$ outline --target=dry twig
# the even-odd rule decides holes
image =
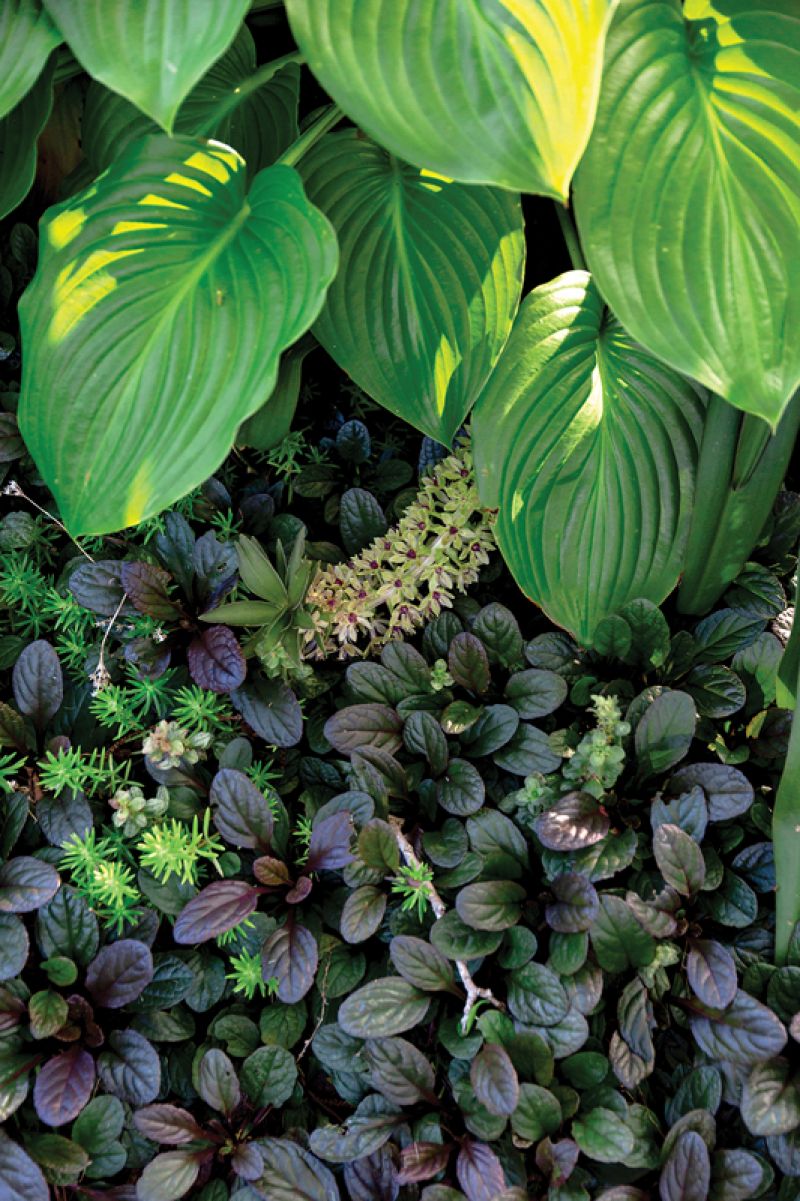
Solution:
[[[465,990],[466,996],[460,1024],[463,1033],[467,1032],[470,1014],[476,1001],[481,999],[501,1010],[505,1008],[502,1002],[495,997],[490,989],[479,986],[475,983],[465,961],[456,960],[456,968]],[[402,822],[398,817],[390,816],[389,821],[394,831],[397,844],[404,862],[411,868],[419,868],[421,864],[411,844],[402,830]],[[448,910],[433,884],[429,883],[427,887],[427,895],[437,919],[442,917]]]

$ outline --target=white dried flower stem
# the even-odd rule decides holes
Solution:
[[[489,988],[478,986],[473,979],[466,962],[456,959],[455,964],[466,993],[466,997],[460,1023],[462,1032],[467,1033],[470,1013],[476,1001],[481,999],[501,1010],[506,1007],[497,999]],[[392,827],[400,854],[407,866],[415,869],[420,867],[421,863],[409,841],[402,830],[402,821],[398,818],[390,815],[389,822]],[[427,886],[427,895],[436,918],[441,918],[447,911],[447,907],[433,885],[430,881]]]

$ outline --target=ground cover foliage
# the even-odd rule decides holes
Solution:
[[[300,406],[300,430],[269,453],[242,452],[176,510],[123,535],[72,542],[35,504],[50,504],[7,412],[4,444],[7,511],[0,526],[3,621],[1,950],[2,1196],[171,1198],[474,1201],[689,1198],[795,1197],[800,1167],[800,1100],[792,1052],[800,1002],[800,940],[791,942],[787,965],[775,968],[771,802],[786,750],[791,714],[774,703],[800,519],[800,499],[784,492],[754,557],[711,614],[697,621],[637,600],[601,626],[592,652],[554,628],[521,597],[491,545],[491,514],[462,551],[473,574],[437,603],[424,572],[399,600],[415,614],[404,636],[373,607],[350,635],[315,658],[315,606],[283,607],[279,635],[261,610],[248,633],[212,620],[265,601],[255,589],[265,554],[288,585],[306,563],[322,575],[383,549],[382,576],[391,581],[422,497],[430,526],[466,501],[444,482],[445,451],[386,418],[316,352]],[[18,224],[4,244],[3,261],[20,273],[28,232]],[[335,396],[333,418],[319,424],[319,389]],[[4,363],[8,403],[17,367],[13,353]],[[467,448],[453,473],[470,473]]]
[[[793,1201],[800,1193],[800,823],[800,723],[795,723],[800,627],[790,636],[800,533],[800,494],[791,456],[800,417],[795,296],[787,270],[798,247],[797,14],[789,0],[672,0],[509,1],[357,0],[167,0],[11,0],[0,8],[0,1121],[0,1201],[231,1201]]]

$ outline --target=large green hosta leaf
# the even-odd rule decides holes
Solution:
[[[46,9],[63,34],[76,57],[91,76],[128,99],[170,133],[181,102],[214,61],[230,46],[248,9],[250,0],[112,0],[44,0]]]
[[[327,136],[303,158],[300,167],[310,198],[327,214],[338,234],[341,266],[313,332],[337,363],[374,399],[436,440],[449,444],[475,400],[506,341],[519,301],[525,256],[521,210],[518,198],[500,190],[452,183],[401,162],[352,130]]]
[[[677,583],[693,500],[695,470],[706,399],[695,387],[638,346],[607,311],[589,274],[575,271],[534,290],[525,301],[501,360],[474,410],[472,445],[482,500],[500,510],[496,530],[499,545],[520,587],[556,621],[589,645],[598,622],[634,597],[660,602]]]
[[[335,237],[326,218],[308,202],[298,175],[290,167],[273,166],[260,173],[247,193],[244,164],[235,152],[219,143],[157,135],[134,143],[93,186],[47,213],[42,221],[40,264],[19,306],[24,351],[20,423],[29,448],[59,504],[63,518],[73,533],[103,533],[138,522],[162,509],[208,476],[225,457],[239,424],[262,404],[275,382],[280,355],[316,318],[337,262]]]
[[[34,84],[13,110],[0,120],[0,219],[14,209],[26,196],[32,185],[36,174],[37,152],[37,140],[47,122],[52,107],[53,95],[54,56],[46,65]]]
[[[683,8],[679,0],[623,0],[610,30],[602,91],[594,132],[575,182],[576,214],[589,265],[605,298],[629,332],[667,363],[701,381],[741,409],[766,418],[774,426],[800,380],[800,290],[796,281],[800,250],[800,5],[794,0],[687,0]]]
[[[405,160],[457,179],[564,198],[591,131],[599,89],[606,29],[617,0],[401,0],[285,0],[292,29],[312,71],[345,112],[388,150]]]
[[[229,50],[215,63],[186,97],[175,118],[175,131],[180,134],[209,136],[236,148],[246,161],[249,177],[271,164],[298,135],[297,115],[300,69],[297,64],[288,64],[272,76],[269,67],[256,68],[256,53],[252,36],[246,26],[242,26]],[[82,125],[82,143],[85,154],[97,172],[104,170],[134,139],[157,130],[157,124],[134,105],[96,81],[88,89]]]
[[[51,52],[63,39],[42,7],[41,0],[3,0],[0,4],[0,119],[10,112],[28,92],[41,72]]]

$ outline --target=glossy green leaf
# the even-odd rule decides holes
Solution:
[[[214,0],[115,0],[113,7],[101,0],[44,0],[46,9],[63,34],[76,57],[92,77],[122,95],[160,124],[166,131],[171,133],[178,107],[195,84],[231,44],[248,9],[249,0],[227,0],[223,5]]]
[[[362,389],[384,406],[435,439],[450,444],[489,375],[507,339],[519,301],[525,255],[521,211],[517,198],[494,189],[469,187],[437,177],[395,159],[353,129],[326,137],[305,156],[300,167],[310,199],[330,218],[340,243],[341,266],[313,332],[329,353]]]
[[[796,1077],[792,1073],[789,1063],[784,1058],[775,1058],[755,1066],[744,1083],[741,1102],[742,1119],[751,1133],[758,1136],[775,1135],[789,1132],[800,1126],[800,1091]]]
[[[741,409],[761,416],[774,425],[800,382],[800,344],[793,332],[800,322],[800,295],[793,279],[800,249],[800,12],[794,0],[686,0],[622,0],[609,33],[601,96],[593,136],[575,179],[576,214],[584,249],[600,290],[629,333],[673,367],[697,379]]]
[[[394,155],[455,179],[565,198],[570,180],[588,140],[596,108],[606,30],[617,0],[531,0],[523,5],[513,0],[484,0],[479,4],[448,0],[375,0],[367,5],[358,0],[287,0],[287,10],[294,34],[314,74],[345,112]]]
[[[327,220],[308,201],[293,169],[277,165],[260,173],[247,193],[242,159],[220,143],[158,136],[135,142],[91,188],[47,213],[42,225],[42,252],[37,273],[20,304],[25,357],[20,419],[26,440],[73,533],[106,532],[137,523],[160,510],[206,478],[226,456],[240,422],[258,408],[275,383],[280,352],[304,331],[317,314],[336,265],[335,240]]]
[[[401,977],[384,977],[371,981],[346,998],[339,1009],[338,1018],[341,1028],[350,1035],[366,1038],[378,1038],[401,1033],[414,1027],[424,1019],[430,1004],[430,998]]]
[[[527,298],[499,364],[474,410],[473,449],[481,497],[487,506],[500,507],[495,536],[520,587],[558,623],[589,644],[599,621],[635,598],[661,602],[678,580],[692,506],[694,478],[705,400],[698,390],[634,343],[605,308],[592,278],[583,272],[570,272],[536,289]]]
[[[229,49],[216,61],[183,101],[175,119],[175,133],[191,136],[208,136],[234,147],[245,160],[250,177],[273,162],[298,135],[297,117],[300,67],[291,62],[275,73],[272,62],[257,69],[255,44],[248,27],[242,26]],[[94,80],[88,89],[81,128],[82,148],[96,172],[104,170],[137,138],[158,131],[158,125],[132,103]]]
[[[572,1125],[572,1135],[580,1148],[590,1159],[606,1163],[615,1163],[634,1150],[634,1136],[622,1118],[610,1109],[598,1107],[576,1119]]]
[[[37,140],[49,117],[52,106],[53,94],[52,84],[54,63],[50,62],[44,69],[30,90],[10,112],[0,119],[0,219],[10,212],[25,198],[34,181],[37,159]]]
[[[42,71],[51,52],[63,39],[42,6],[41,0],[5,0],[0,7],[0,118],[9,113],[22,99],[31,88]]]
[[[237,446],[249,446],[261,451],[269,450],[280,443],[290,432],[300,395],[303,362],[312,349],[316,349],[317,343],[311,335],[306,335],[281,357],[276,385],[265,403],[238,429],[236,440]]]

